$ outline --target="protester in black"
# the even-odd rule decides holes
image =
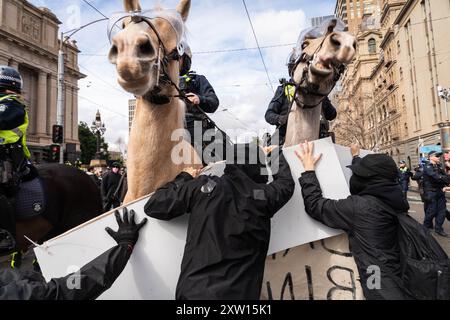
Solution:
[[[40,273],[36,272],[22,272],[16,269],[4,269],[0,270],[0,300],[94,300],[111,287],[114,282],[119,276],[124,269],[133,251],[133,249],[138,240],[140,230],[147,221],[146,217],[142,222],[135,224],[135,213],[131,209],[129,218],[127,209],[125,207],[122,219],[118,211],[115,214],[119,228],[116,233],[109,228],[105,229],[111,237],[119,244],[109,250],[83,267],[78,274],[71,274],[62,278],[52,279],[47,283]],[[6,252],[0,252],[0,255],[7,254],[10,249],[16,247],[13,238],[5,231],[0,231],[0,251],[2,248]],[[79,286],[69,287],[69,283],[75,284],[79,278]]]
[[[120,194],[121,182],[123,182],[122,176],[120,173],[121,165],[116,162],[111,166],[111,171],[106,174],[102,179],[101,184],[101,191],[103,200],[103,204],[104,212],[108,212],[110,210],[119,207],[121,203],[120,198]]]
[[[271,225],[270,220],[274,214],[286,204],[293,194],[295,186],[288,164],[278,148],[272,152],[270,164],[275,173],[273,182],[267,184],[267,177],[262,175],[260,171],[265,168],[264,156],[259,154],[258,164],[250,164],[248,160],[244,162],[229,162],[222,177],[203,175],[197,178],[186,172],[179,174],[174,181],[167,184],[155,192],[145,207],[146,214],[156,219],[170,220],[190,212],[187,240],[176,292],[176,299],[211,300],[259,300],[261,291],[265,262],[269,245]],[[247,145],[245,154],[250,154],[251,147]],[[243,150],[238,145],[235,150]]]
[[[349,238],[350,249],[355,259],[361,279],[361,285],[366,299],[400,300],[410,298],[405,292],[400,276],[400,253],[397,235],[398,220],[385,207],[399,213],[403,213],[409,211],[409,205],[403,196],[402,191],[397,179],[397,165],[389,156],[380,154],[368,155],[363,159],[359,158],[359,149],[354,146],[352,150],[354,158],[353,165],[349,167],[353,172],[350,182],[351,196],[344,200],[331,200],[323,197],[320,184],[315,173],[315,166],[321,157],[313,157],[313,144],[311,143],[303,146],[303,151],[296,154],[303,163],[305,170],[300,179],[306,212],[313,218],[332,228],[345,230]],[[380,272],[379,276],[380,288],[373,287],[370,277],[378,267]]]

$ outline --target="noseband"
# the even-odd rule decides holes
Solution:
[[[181,57],[178,51],[178,48],[173,49],[170,53],[167,53],[166,48],[157,29],[150,20],[139,16],[132,16],[132,22],[137,23],[146,22],[155,34],[158,40],[157,59],[157,63],[152,67],[156,75],[156,84],[154,89],[146,93],[143,98],[156,105],[164,105],[170,103],[173,97],[185,97],[184,93],[180,90],[179,86],[172,80],[167,70],[170,61],[180,61]],[[160,93],[164,85],[169,85],[174,87],[178,93],[178,95],[164,95]]]
[[[319,85],[311,83],[308,76],[310,68],[317,54],[320,50],[322,48],[323,44],[327,37],[324,38],[313,54],[314,55],[310,55],[304,52],[295,62],[292,69],[291,80],[293,77],[293,73],[299,65],[301,63],[305,63],[302,73],[302,77],[299,83],[297,83],[294,81],[287,83],[295,87],[294,99],[292,101],[292,105],[295,101],[298,106],[303,106],[304,109],[311,109],[316,107],[322,103],[325,98],[329,95],[334,88],[337,82],[341,77],[346,68],[344,64],[334,65],[336,64],[331,64],[335,75],[333,80],[334,84],[327,94],[325,94],[318,92],[319,88]],[[314,96],[322,98],[319,103],[315,105],[308,105],[300,101],[299,97],[303,95],[307,95]]]

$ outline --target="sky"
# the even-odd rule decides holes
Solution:
[[[187,24],[187,38],[194,54],[192,69],[201,74],[205,75],[214,88],[220,101],[220,108],[211,118],[224,130],[234,130],[245,136],[261,135],[265,132],[273,132],[274,128],[265,122],[264,115],[273,96],[272,85],[275,90],[279,79],[288,77],[286,63],[289,54],[301,31],[310,25],[310,18],[318,16],[328,15],[334,12],[336,0],[245,0],[260,47],[277,46],[261,50],[267,68],[270,82],[266,73],[258,49],[215,53],[204,52],[250,48],[257,46],[242,0],[193,0]],[[108,62],[107,57],[110,45],[107,35],[107,20],[90,26],[74,35],[72,39],[76,40],[80,50],[79,61],[80,71],[88,76],[79,82],[79,121],[90,123],[94,120],[97,109],[101,112],[102,118],[106,125],[105,139],[113,150],[124,149],[117,145],[119,137],[128,142],[128,100],[134,98],[117,84],[115,68]],[[28,0],[34,5],[47,7],[55,13],[61,22],[60,31],[67,31],[101,18],[123,10],[123,0],[88,0],[99,12],[82,0]],[[179,0],[140,0],[143,9],[150,9],[158,3],[169,9],[175,8]]]

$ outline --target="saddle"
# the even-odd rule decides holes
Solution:
[[[40,177],[38,175],[32,179],[27,181],[23,181],[20,185],[19,190],[15,197],[15,214],[17,220],[24,220],[32,218],[41,215],[45,210],[46,206],[46,202],[43,184]]]

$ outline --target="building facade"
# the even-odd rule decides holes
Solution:
[[[440,141],[439,124],[449,119],[444,108],[445,103],[438,97],[437,86],[450,87],[450,39],[447,34],[450,29],[450,2],[446,0],[381,0],[382,10],[379,21],[379,29],[373,29],[381,38],[373,37],[368,40],[361,28],[358,33],[359,50],[355,62],[350,65],[342,82],[342,89],[338,96],[339,112],[342,112],[334,126],[338,142],[348,145],[352,137],[343,128],[362,123],[367,142],[362,146],[390,154],[396,160],[406,160],[411,167],[419,162],[419,147],[425,145],[437,145]],[[375,65],[368,64],[372,69],[368,77],[357,71],[364,57],[366,43],[369,51],[374,52],[377,57]],[[355,108],[354,116],[349,122],[343,111]],[[366,92],[359,95],[358,90],[362,83],[366,83]],[[364,98],[369,99],[364,103],[359,102]]]
[[[312,27],[316,27],[320,26],[323,22],[330,19],[335,18],[335,16],[333,15],[329,15],[327,16],[323,16],[315,17],[311,18],[311,25]]]
[[[57,110],[56,106],[57,96],[57,72],[59,43],[58,32],[60,22],[50,10],[36,7],[24,0],[0,0],[0,64],[11,66],[19,70],[23,78],[23,96],[28,108],[30,122],[27,139],[32,155],[32,161],[41,162],[44,148],[52,143],[52,127],[56,122]],[[65,57],[65,140],[69,158],[74,158],[80,149],[78,134],[78,80],[85,76],[78,71],[78,50],[75,43],[69,41],[64,45]]]
[[[380,12],[380,0],[337,0],[335,11],[335,16],[339,18],[344,21],[344,23],[348,25],[349,32],[355,35],[358,33],[360,25],[362,21],[364,16],[368,15],[372,15],[377,16]]]

